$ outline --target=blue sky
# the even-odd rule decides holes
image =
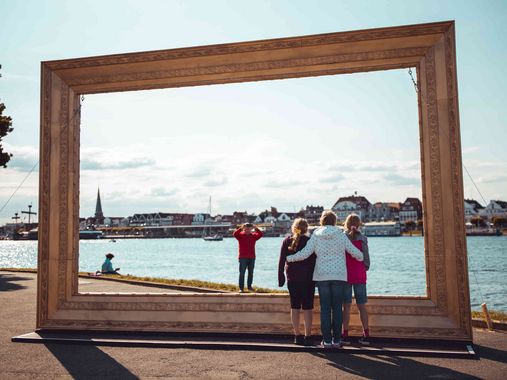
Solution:
[[[272,205],[290,211],[310,203],[330,207],[338,196],[347,195],[356,190],[373,201],[401,201],[407,196],[420,196],[420,182],[416,97],[406,70],[362,74],[143,92],[86,96],[82,111],[81,216],[93,213],[96,190],[100,185],[106,215],[120,216],[149,211],[203,211],[211,194],[216,212],[227,213],[237,210],[259,211]],[[145,1],[26,1],[0,0],[0,62],[1,66],[0,97],[14,121],[15,131],[3,141],[15,155],[8,169],[0,169],[0,208],[38,158],[40,61],[67,58],[312,34],[456,19],[460,113],[464,162],[486,199],[507,199],[507,131],[501,112],[507,103],[507,77],[503,70],[507,61],[507,1]],[[37,172],[33,174],[0,215],[0,224],[31,202],[37,205]],[[465,196],[480,199],[470,181],[465,177]]]

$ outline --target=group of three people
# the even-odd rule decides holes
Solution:
[[[337,218],[333,211],[323,211],[320,220],[320,227],[315,230],[310,238],[308,234],[308,222],[302,218],[297,218],[292,224],[292,235],[283,240],[279,263],[279,286],[284,287],[286,274],[291,306],[291,319],[294,332],[294,343],[298,344],[311,345],[312,315],[314,303],[315,285],[318,289],[320,302],[320,317],[322,337],[321,345],[325,348],[338,347],[348,342],[348,330],[353,290],[363,327],[363,335],[358,342],[368,346],[369,331],[367,310],[366,273],[370,264],[367,238],[358,230],[361,223],[359,216],[352,214],[346,219],[344,232],[337,225]],[[247,289],[252,290],[253,271],[255,259],[255,242],[262,237],[262,232],[256,227],[247,223],[233,233],[239,244],[239,284],[240,292],[244,292],[244,281],[245,271],[248,270]],[[305,330],[304,335],[300,333],[300,309],[303,309]]]

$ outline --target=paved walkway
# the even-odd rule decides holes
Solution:
[[[480,356],[480,360],[391,356],[374,356],[328,353],[263,352],[241,351],[143,348],[102,347],[56,344],[31,344],[11,343],[10,337],[33,331],[35,318],[36,283],[34,274],[0,272],[0,379],[67,378],[85,379],[96,378],[121,379],[152,378],[195,379],[335,379],[341,378],[398,379],[436,378],[441,379],[505,379],[507,372],[507,333],[492,333],[481,330],[474,330],[475,349]],[[155,289],[96,280],[81,279],[85,282],[81,284],[83,291],[153,291]]]

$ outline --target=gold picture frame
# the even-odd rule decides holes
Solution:
[[[41,67],[41,100],[39,236],[38,261],[37,329],[209,332],[290,333],[289,307],[286,294],[140,294],[78,293],[80,112],[80,95],[87,94],[192,86],[352,73],[413,67],[417,69],[422,186],[425,234],[425,256],[427,279],[427,297],[381,296],[371,297],[368,305],[372,335],[386,337],[463,340],[470,341],[472,337],[464,216],[461,151],[459,124],[454,21],[257,41],[42,62]],[[352,317],[352,330],[359,330],[357,314]]]

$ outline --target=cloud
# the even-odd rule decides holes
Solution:
[[[197,167],[190,170],[186,175],[186,177],[196,178],[200,178],[205,177],[210,175],[212,171],[210,167],[208,165],[204,165],[206,166]]]
[[[480,150],[480,146],[469,146],[471,147],[466,147],[462,148],[462,153],[465,154],[476,152]]]
[[[398,168],[392,164],[376,163],[362,162],[364,163],[356,162],[340,162],[342,163],[337,163],[329,165],[329,170],[336,171],[344,171],[348,172],[353,171],[364,171],[368,172],[389,171],[395,170]]]
[[[345,178],[346,177],[341,174],[336,174],[334,175],[322,177],[319,181],[325,183],[334,183],[343,181]]]
[[[115,170],[134,169],[138,168],[145,167],[155,166],[156,162],[152,158],[141,157],[139,158],[133,158],[126,160],[118,161],[114,162],[102,160],[85,158],[86,159],[81,160],[81,165],[80,163],[81,170]]]
[[[390,173],[383,176],[383,179],[391,184],[403,186],[401,185],[419,185],[421,184],[421,180],[419,178],[403,176],[395,173]]]
[[[32,169],[39,160],[39,153],[37,148],[30,146],[17,146],[4,143],[4,150],[9,153],[13,154],[10,161],[7,164],[7,168],[14,169],[22,172],[26,172]]]
[[[37,77],[39,76],[33,76],[21,74],[18,74],[6,72],[1,74],[2,79],[7,82],[7,81],[18,82],[22,81],[23,82],[27,82],[38,83],[39,78]]]
[[[155,187],[157,188],[152,188],[150,192],[150,196],[161,197],[169,197],[173,196],[179,192],[179,189],[175,188],[169,189],[164,188],[166,187]]]
[[[287,188],[302,185],[306,183],[307,182],[295,179],[289,179],[291,178],[283,180],[273,179],[267,180],[264,184],[265,187],[270,188]]]
[[[470,160],[465,163],[468,169],[474,168],[487,169],[489,168],[497,170],[507,170],[507,166],[505,162],[503,161],[486,161]]]
[[[493,183],[491,184],[498,183],[507,182],[507,176],[505,175],[491,175],[493,176],[479,177],[477,181],[477,182],[482,183]]]
[[[210,179],[204,182],[203,185],[207,187],[214,187],[223,185],[227,183],[228,182],[228,178],[226,176],[222,176],[222,177]]]
[[[333,163],[328,166],[328,170],[333,171],[356,172],[354,171],[369,172],[391,172],[401,170],[414,170],[420,167],[420,161],[391,161],[390,163],[363,161],[353,162],[355,161],[340,161],[342,162]]]

